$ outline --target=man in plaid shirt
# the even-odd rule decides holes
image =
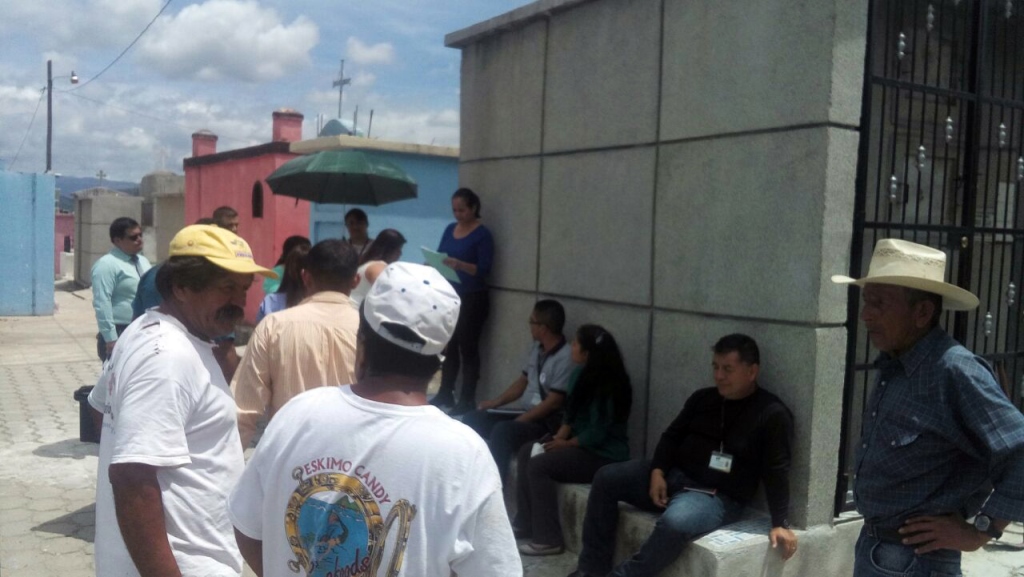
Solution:
[[[1008,400],[987,363],[955,341],[938,326],[942,309],[958,311],[975,309],[980,302],[972,293],[944,282],[946,254],[936,249],[901,240],[881,239],[876,246],[866,278],[858,279],[835,275],[833,282],[862,286],[862,318],[872,344],[882,352],[876,361],[876,383],[864,411],[861,443],[857,450],[854,498],[865,523],[855,549],[854,577],[960,575],[961,552],[976,550],[992,539],[998,539],[1009,522],[1024,520],[1024,416]]]

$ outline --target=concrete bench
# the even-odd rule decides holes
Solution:
[[[798,555],[784,563],[776,550],[771,549],[769,539],[770,519],[765,513],[748,508],[743,519],[706,535],[694,542],[658,577],[758,577],[792,575],[849,575],[852,571],[852,546],[835,549],[835,532],[845,533],[843,541],[850,541],[859,529],[859,523],[817,528],[810,531],[797,531],[800,542]],[[620,515],[615,544],[615,563],[621,562],[637,551],[653,529],[657,516],[620,502]],[[582,529],[590,485],[564,484],[559,487],[560,518],[567,549],[577,553],[581,550]]]

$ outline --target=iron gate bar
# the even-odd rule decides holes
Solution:
[[[1002,4],[983,0],[950,6],[941,3],[924,26],[921,19],[935,4],[913,0],[871,0],[868,7],[868,31],[858,153],[850,276],[863,277],[865,258],[880,237],[896,236],[948,250],[950,281],[976,293],[985,304],[985,311],[944,313],[941,320],[955,338],[995,365],[1000,382],[1009,395],[1024,387],[1024,351],[1016,348],[1024,343],[1020,317],[1024,301],[1015,294],[1012,305],[1005,294],[1010,281],[1024,298],[1024,230],[1018,228],[1024,215],[1020,194],[1024,184],[1015,179],[1017,157],[1024,157],[1024,109],[1021,60],[1024,11],[1013,21],[990,14]],[[835,504],[837,514],[847,506],[853,474],[849,470],[857,427],[873,373],[871,342],[858,333],[859,293],[849,287],[846,326],[849,335],[843,397],[842,438]]]

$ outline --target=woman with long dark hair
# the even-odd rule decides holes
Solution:
[[[267,315],[296,305],[306,297],[306,290],[301,275],[305,258],[311,248],[309,244],[298,243],[286,257],[280,284],[275,292],[265,296],[259,307],[256,318],[257,324]]]
[[[363,300],[368,293],[373,283],[382,271],[390,264],[397,261],[401,258],[403,246],[406,242],[405,237],[398,231],[394,229],[383,229],[365,250],[360,258],[357,272],[359,279],[357,286],[350,292],[350,299],[354,307],[358,310]]]
[[[278,278],[274,279],[267,277],[263,282],[263,289],[266,296],[277,292],[284,277],[286,259],[293,249],[300,246],[305,246],[306,250],[308,251],[312,243],[307,237],[299,235],[293,235],[286,238],[283,244],[281,253],[272,270],[277,273]]]
[[[480,373],[479,339],[490,308],[487,279],[493,262],[494,244],[490,230],[481,223],[480,198],[470,188],[460,188],[452,195],[452,209],[456,222],[449,225],[444,232],[437,251],[447,254],[444,263],[456,271],[459,281],[452,284],[462,301],[461,308],[455,331],[448,344],[442,368],[441,388],[431,403],[437,406],[451,407],[454,403],[454,387],[461,367],[462,371],[462,386],[457,404],[451,409],[450,414],[459,415],[475,409],[475,392]]]
[[[534,455],[534,443],[526,443],[518,453],[517,506],[518,510],[514,525],[519,535],[532,537],[531,541],[520,546],[520,551],[527,555],[551,555],[560,553],[565,549],[558,514],[557,483],[590,483],[599,468],[611,463],[628,460],[629,455],[627,425],[632,402],[632,388],[619,348],[613,336],[600,325],[587,324],[580,326],[572,343],[572,358],[579,366],[570,380],[563,423],[552,439],[543,444],[543,452]]]

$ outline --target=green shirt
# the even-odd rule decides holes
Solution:
[[[148,260],[141,254],[136,255],[138,260],[134,262],[132,256],[115,247],[95,263],[91,270],[91,277],[93,297],[93,305],[100,334],[106,342],[115,341],[118,337],[115,326],[119,324],[124,325],[131,323],[133,316],[132,303],[136,293],[139,279],[151,266]]]
[[[626,461],[629,457],[627,422],[615,422],[613,401],[611,397],[596,397],[573,413],[567,410],[564,423],[571,427],[570,436],[578,439],[579,446],[599,456],[616,461]],[[577,367],[570,377],[566,406],[569,406],[582,367]],[[602,402],[604,406],[604,411],[599,410]]]

